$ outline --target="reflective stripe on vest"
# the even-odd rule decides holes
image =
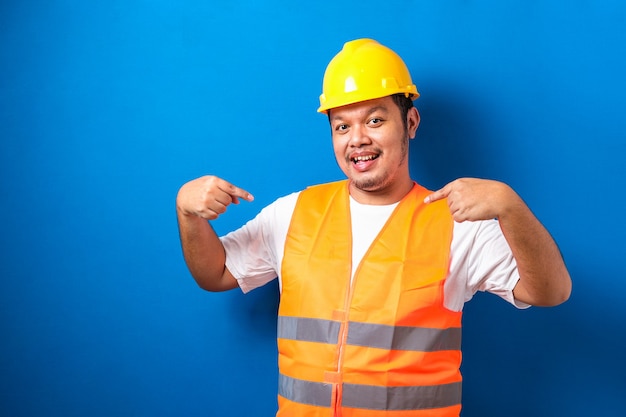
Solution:
[[[405,350],[429,352],[441,350],[459,350],[461,346],[461,328],[436,329],[432,328],[381,325],[368,323],[348,322],[348,329],[347,344],[352,345],[393,350]],[[278,338],[332,344],[337,342],[341,323],[336,321],[316,319],[280,316],[278,320]]]
[[[348,182],[344,181],[310,188],[300,193],[288,232],[281,271],[282,289],[278,322],[278,340],[280,379],[278,417],[356,416],[363,417],[402,416],[459,416],[461,400],[460,349],[461,339],[461,313],[447,310],[443,302],[444,285],[448,272],[453,222],[445,200],[424,205],[423,200],[428,191],[417,185],[398,205],[364,256],[351,279],[351,233]]]
[[[458,405],[461,399],[461,381],[456,383],[444,384],[433,386],[407,386],[395,387],[373,386],[345,383],[343,387],[343,397],[342,406],[347,407],[374,410],[427,410]],[[281,374],[279,378],[278,394],[291,401],[315,406],[330,407],[331,391],[332,387],[330,384],[307,381],[291,378]]]

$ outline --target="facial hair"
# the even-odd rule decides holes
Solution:
[[[351,182],[353,186],[360,190],[370,192],[379,190],[387,186],[393,179],[387,170],[378,175],[368,178],[364,178],[359,180],[351,179]],[[398,166],[402,165],[406,159],[408,154],[408,150],[409,138],[407,133],[401,143],[401,159]],[[383,156],[383,152],[379,152],[379,158]]]

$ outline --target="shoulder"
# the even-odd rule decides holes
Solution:
[[[259,216],[267,218],[275,219],[280,220],[289,220],[293,212],[297,202],[299,196],[301,192],[295,192],[278,198],[264,208],[262,210]]]
[[[245,226],[254,233],[259,233],[267,238],[271,235],[280,239],[280,236],[285,233],[291,221],[299,196],[301,192],[295,192],[278,198],[263,208],[253,219],[248,222]]]
[[[471,221],[461,222],[454,222],[454,234],[453,241],[458,245],[468,246],[470,247],[480,243],[484,243],[501,239],[504,239],[504,237],[498,221],[494,219],[495,220],[488,220],[469,222]]]
[[[488,291],[501,297],[519,307],[513,298],[512,291],[519,277],[515,260],[497,220],[485,220],[485,221],[454,223],[454,229],[451,250],[449,277],[445,285],[446,293],[446,305],[450,310],[461,311],[464,303],[470,300],[477,291]]]

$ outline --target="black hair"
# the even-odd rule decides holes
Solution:
[[[413,100],[409,97],[402,93],[398,93],[391,96],[394,102],[398,107],[400,111],[404,126],[406,131],[407,127],[408,129],[407,122],[407,118],[409,110],[414,107]]]

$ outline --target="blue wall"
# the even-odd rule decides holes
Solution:
[[[518,311],[492,296],[480,295],[466,306],[464,348],[464,416],[623,416],[626,385],[625,243],[626,129],[626,4],[620,1],[412,1],[408,0],[313,2],[249,1],[26,1],[0,2],[0,214],[2,218],[0,277],[0,414],[4,416],[272,416],[276,404],[275,312],[277,299],[275,283],[245,296],[240,293],[212,294],[198,290],[187,272],[179,248],[173,201],[180,184],[206,173],[215,173],[254,193],[257,200],[234,207],[213,225],[221,233],[238,226],[275,198],[313,183],[342,178],[334,162],[326,119],[315,112],[324,66],[346,40],[367,36],[393,47],[406,59],[422,96],[417,103],[423,122],[412,145],[411,166],[414,177],[433,189],[461,175],[502,179],[518,190],[559,242],[575,283],[571,300],[560,308]]]

